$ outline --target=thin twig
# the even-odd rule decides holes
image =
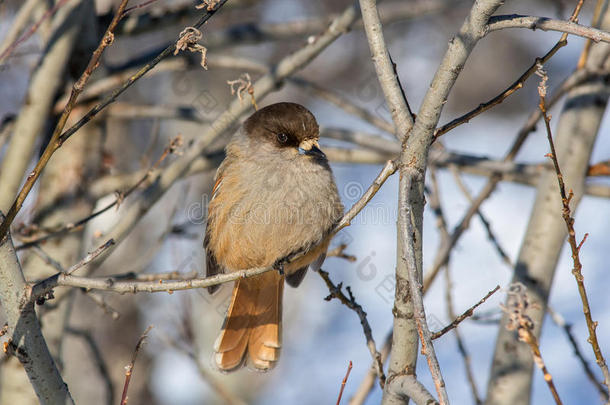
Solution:
[[[396,172],[397,166],[395,161],[388,160],[382,170],[373,182],[359,200],[359,201],[354,204],[338,223],[333,232],[335,234],[345,227],[349,226],[351,221],[369,202],[374,196],[389,177]]]
[[[541,83],[539,90],[540,101],[539,107],[544,119],[547,138],[550,148],[550,153],[546,155],[552,160],[557,177],[560,195],[563,208],[562,212],[562,216],[565,222],[568,235],[568,242],[572,253],[573,265],[572,273],[575,278],[582,303],[583,311],[589,333],[587,341],[591,344],[597,363],[601,370],[604,376],[604,384],[607,391],[610,386],[610,373],[605,359],[600,348],[597,337],[596,330],[598,323],[592,319],[591,311],[582,273],[582,265],[579,254],[582,246],[586,239],[588,234],[586,234],[580,243],[576,241],[576,235],[574,227],[574,219],[571,213],[570,202],[573,195],[572,191],[566,192],[563,176],[559,164],[552,136],[550,124],[550,117],[547,113],[545,100],[546,92],[546,74],[540,67]]]
[[[134,10],[137,9],[145,7],[157,1],[158,0],[148,0],[141,3],[128,8],[123,12],[123,15],[125,15]]]
[[[472,119],[486,111],[501,103],[507,98],[523,87],[526,80],[536,72],[539,63],[545,64],[556,52],[567,44],[567,39],[561,39],[543,56],[535,60],[526,71],[507,88],[502,92],[488,101],[486,101],[467,113],[455,119],[435,130],[433,142],[441,136],[461,125],[467,123]]]
[[[379,378],[380,387],[383,389],[385,382],[385,375],[383,369],[383,364],[381,359],[381,355],[377,350],[370,325],[368,322],[367,315],[360,304],[357,303],[353,295],[350,286],[346,287],[349,297],[344,294],[342,290],[342,283],[335,285],[330,278],[327,271],[326,272],[321,269],[318,272],[326,284],[330,292],[330,294],[324,299],[329,301],[333,298],[339,299],[339,301],[357,314],[360,320],[367,343],[367,346],[374,361],[376,372]]]
[[[494,289],[490,291],[480,300],[456,318],[448,325],[439,331],[431,334],[431,339],[437,339],[439,338],[448,332],[454,329],[464,320],[469,317],[473,315],[475,309],[486,301],[490,297],[501,288],[498,284]]]
[[[337,400],[336,405],[340,405],[341,400],[345,386],[353,366],[352,361],[349,361],[349,363],[347,371],[343,380],[342,381],[340,391]]]
[[[127,393],[129,385],[135,364],[136,359],[139,352],[144,342],[153,326],[149,325],[139,339],[136,345],[130,362],[125,368],[125,379],[120,405],[127,405],[128,398]]]
[[[110,239],[102,245],[93,251],[89,253],[80,261],[69,268],[65,273],[69,275],[71,274],[80,268],[85,266],[92,261],[101,254],[107,249],[114,244],[114,240]]]
[[[350,262],[354,262],[358,260],[356,256],[347,254],[344,252],[347,247],[347,244],[340,244],[340,245],[331,250],[327,251],[326,255],[327,259],[329,257],[335,257],[346,260]]]
[[[59,272],[65,272],[65,270],[62,265],[53,258],[41,248],[38,246],[34,246],[33,251],[36,255],[40,257],[45,263],[49,265],[55,269]]]
[[[40,248],[36,247],[35,252],[39,254],[43,260],[56,268],[59,272],[31,286],[28,292],[30,294],[29,298],[35,301],[37,304],[42,305],[46,300],[55,298],[53,292],[53,288],[56,284],[57,279],[63,276],[71,277],[70,274],[82,267],[84,267],[109,248],[114,244],[114,240],[110,239],[95,250],[89,253],[81,260],[72,266],[66,271],[64,269],[61,265],[49,256]]]

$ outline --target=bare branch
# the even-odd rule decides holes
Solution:
[[[415,376],[406,374],[407,375],[399,375],[388,382],[386,390],[406,402],[409,399],[413,400],[417,405],[438,405],[439,403],[421,383],[416,380]]]
[[[127,393],[129,385],[137,357],[137,356],[147,337],[149,333],[153,326],[148,326],[139,339],[136,345],[130,362],[125,368],[125,380],[120,405],[127,405],[128,400]]]
[[[587,38],[595,42],[610,42],[610,33],[591,27],[583,26],[574,22],[559,20],[543,17],[516,15],[500,15],[491,17],[489,21],[488,28],[489,32],[495,31],[508,28],[525,28],[533,30],[539,29],[545,31],[556,31]]]
[[[413,118],[403,93],[388,52],[383,34],[382,27],[375,0],[360,0],[360,6],[365,30],[378,79],[384,94],[385,99],[392,116],[393,121],[396,127],[396,137],[401,141],[406,139],[410,130],[413,125]]]
[[[349,377],[349,375],[352,369],[352,361],[349,361],[348,369],[344,378],[342,381],[340,390],[336,404],[336,405],[340,405],[341,400],[346,383]]]
[[[8,323],[8,341],[4,342],[5,349],[16,355],[23,366],[34,389],[41,403],[46,404],[57,404],[74,403],[65,383],[62,378],[44,340],[34,308],[34,301],[28,298],[28,288],[25,280],[9,234],[0,240],[0,303]]]
[[[580,296],[589,334],[587,341],[591,344],[598,365],[602,371],[604,378],[604,384],[607,391],[610,387],[610,373],[605,359],[601,351],[597,337],[596,329],[599,324],[592,319],[591,311],[582,273],[582,264],[580,260],[580,252],[582,245],[586,239],[587,233],[579,244],[576,240],[576,235],[574,227],[574,219],[571,212],[570,203],[573,196],[573,191],[566,192],[563,174],[560,168],[550,126],[550,118],[546,110],[544,84],[547,78],[546,73],[542,73],[543,77],[539,90],[540,100],[539,107],[542,113],[544,119],[547,137],[551,152],[547,156],[552,160],[557,177],[562,206],[562,216],[566,226],[568,237],[568,242],[572,253],[573,265],[572,273],[575,278]]]
[[[415,234],[411,220],[411,212],[410,207],[407,202],[410,197],[404,196],[399,200],[404,203],[400,208],[399,216],[403,216],[402,221],[407,227],[402,231],[404,235],[401,239],[403,256],[401,260],[405,261],[408,271],[408,282],[410,295],[413,306],[413,312],[422,346],[422,351],[425,355],[427,359],[429,367],[441,405],[450,404],[446,390],[444,381],[432,342],[432,335],[428,328],[427,324],[425,311],[423,303],[422,288],[416,260],[415,244],[412,238]],[[410,168],[401,172],[406,179],[404,190],[401,187],[400,194],[407,194],[414,187],[414,183],[418,181],[419,173]]]
[[[367,315],[362,306],[357,303],[351,291],[350,286],[346,287],[349,297],[344,294],[342,290],[342,283],[335,285],[330,278],[327,271],[326,272],[321,269],[317,271],[326,284],[331,294],[324,299],[329,302],[333,297],[339,300],[339,301],[357,314],[360,320],[367,343],[367,346],[373,359],[375,370],[379,379],[380,387],[383,389],[385,382],[385,375],[383,369],[383,364],[381,359],[381,355],[377,350],[370,325],[368,322]]]
[[[414,335],[412,312],[415,318],[419,335],[422,340],[422,347],[426,354],[440,402],[444,405],[448,403],[447,395],[430,339],[430,333],[427,329],[420,288],[423,260],[422,249],[422,239],[424,200],[424,182],[429,150],[440,115],[451,89],[474,47],[485,34],[485,29],[488,19],[503,2],[500,0],[480,0],[475,2],[457,35],[451,41],[425,96],[408,139],[403,145],[400,158],[400,178],[399,182],[397,262],[393,344],[388,378],[401,374],[414,374],[414,367],[417,354],[417,335]],[[384,392],[383,405],[397,403],[396,396],[386,389]]]
[[[451,323],[439,331],[431,334],[431,339],[437,339],[439,338],[448,332],[454,329],[464,320],[469,317],[473,315],[475,309],[486,301],[490,297],[501,288],[498,284],[494,289],[490,291],[480,300],[464,312],[459,316],[454,319]]]

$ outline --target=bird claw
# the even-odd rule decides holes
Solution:
[[[282,261],[279,262],[275,264],[277,265],[274,266],[277,271],[278,271],[279,275],[283,276],[285,274],[284,269],[284,262]]]

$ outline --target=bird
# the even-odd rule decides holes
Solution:
[[[296,288],[302,281],[308,269],[318,270],[323,263],[335,227],[342,217],[344,210],[333,175],[326,156],[319,148],[319,126],[313,114],[299,103],[281,102],[264,107],[254,112],[235,133],[225,148],[226,154],[216,173],[209,203],[204,243],[207,276],[253,268],[270,267],[274,269],[253,277],[239,279],[234,283],[231,299],[221,331],[214,345],[214,363],[221,372],[231,372],[244,366],[259,371],[268,371],[278,363],[282,342],[282,305],[284,282]],[[219,286],[208,287],[208,292],[214,293]]]

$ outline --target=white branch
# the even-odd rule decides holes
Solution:
[[[45,341],[34,308],[34,302],[29,299],[29,289],[26,283],[9,232],[0,243],[0,303],[8,323],[8,339],[5,343],[5,350],[17,356],[24,368],[40,402],[44,404],[74,404],[71,395],[58,370]],[[0,220],[4,220],[4,216],[0,214]]]

